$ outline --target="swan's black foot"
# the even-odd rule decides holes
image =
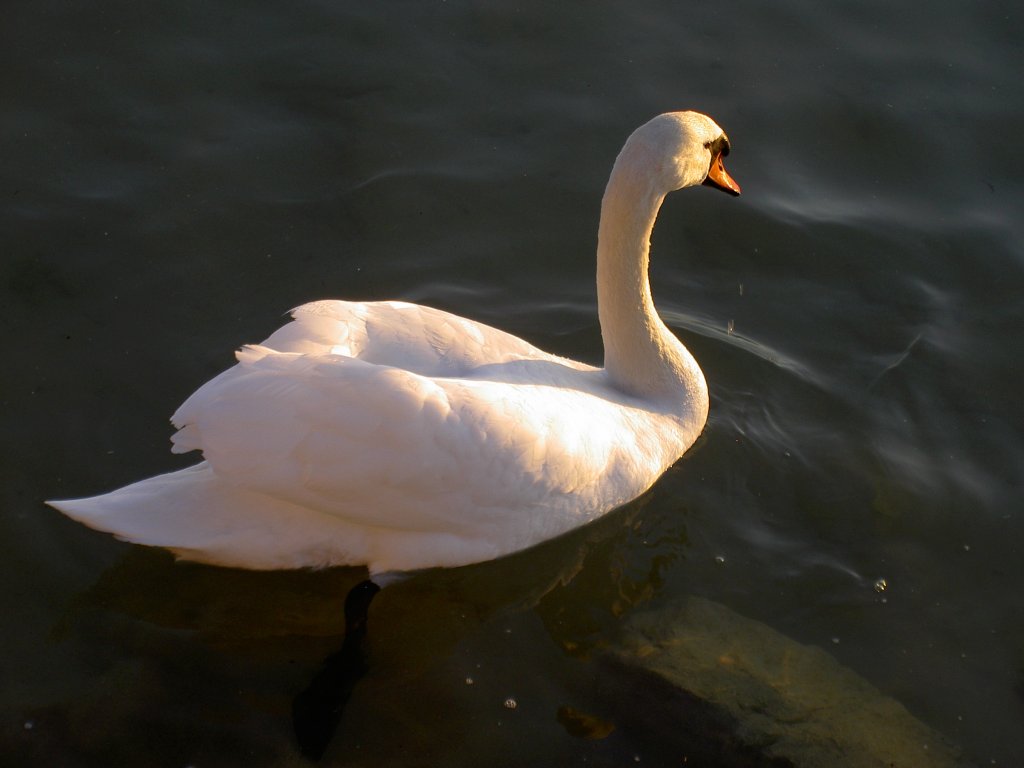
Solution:
[[[327,657],[322,668],[304,691],[295,697],[292,708],[293,726],[301,754],[311,760],[319,760],[327,749],[339,722],[343,710],[357,682],[367,670],[363,647],[367,629],[367,614],[370,603],[381,587],[369,580],[365,580],[351,589],[345,600],[346,631],[341,650]]]

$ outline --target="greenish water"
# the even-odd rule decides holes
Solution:
[[[290,307],[315,298],[398,298],[426,303],[497,325],[562,355],[601,361],[593,284],[598,204],[611,163],[628,132],[659,111],[695,107],[716,117],[734,143],[728,169],[745,190],[737,201],[695,189],[669,198],[653,237],[653,282],[658,309],[698,358],[712,388],[712,416],[702,440],[645,498],[590,528],[500,563],[425,575],[385,591],[372,606],[372,669],[356,690],[326,762],[370,765],[677,764],[682,749],[655,711],[639,722],[621,713],[649,705],[643,684],[607,673],[599,653],[631,615],[698,595],[831,655],[963,750],[965,764],[1015,765],[1024,760],[1024,581],[1019,340],[1024,324],[1022,231],[1024,102],[1021,12],[1009,3],[562,4],[445,3],[10,4],[0,36],[3,145],[0,151],[0,301],[6,361],[1,379],[0,561],[5,632],[0,643],[0,752],[31,765],[301,765],[290,734],[289,703],[341,639],[340,599],[361,573],[254,574],[182,565],[65,521],[40,500],[96,493],[190,462],[169,454],[167,417],[198,385],[230,364],[234,347],[266,337]],[[604,740],[576,738],[557,717],[565,705],[618,725]]]

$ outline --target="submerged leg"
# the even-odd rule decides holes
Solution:
[[[367,612],[373,598],[381,588],[373,581],[365,580],[351,589],[345,600],[345,616],[346,630],[342,648],[325,659],[324,665],[305,690],[295,697],[292,708],[293,726],[301,753],[310,760],[319,760],[326,750],[337,727],[343,710],[356,684],[368,669],[362,647],[367,629]]]

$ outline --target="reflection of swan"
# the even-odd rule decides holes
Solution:
[[[202,387],[175,412],[174,452],[201,450],[206,460],[191,468],[151,478],[99,497],[51,503],[70,517],[133,542],[170,548],[185,558],[216,564],[263,569],[366,563],[372,574],[483,561],[522,549],[583,524],[640,495],[693,443],[705,424],[709,402],[704,377],[693,358],[656,315],[647,278],[649,236],[665,193],[701,182],[740,194],[720,161],[730,148],[725,134],[710,118],[690,111],[657,116],[632,134],[615,163],[602,205],[597,264],[599,314],[606,352],[604,369],[556,357],[500,330],[431,308],[399,302],[318,302],[295,309],[293,320],[261,344],[239,350],[237,364]]]

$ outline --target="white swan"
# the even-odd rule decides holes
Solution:
[[[642,494],[696,439],[707,420],[708,394],[701,368],[655,313],[648,280],[649,237],[664,196],[672,190],[702,183],[740,194],[720,161],[730,148],[726,135],[709,117],[692,111],[662,114],[633,132],[617,158],[602,203],[597,256],[598,303],[606,366],[598,368],[552,355],[500,330],[432,308],[400,302],[319,301],[295,309],[291,321],[262,343],[240,349],[237,364],[200,388],[174,414],[173,452],[202,451],[205,460],[193,467],[144,480],[99,497],[47,502],[70,517],[131,542],[168,548],[183,558],[219,565],[259,569],[367,565],[371,575],[478,562],[520,550],[582,525]]]

